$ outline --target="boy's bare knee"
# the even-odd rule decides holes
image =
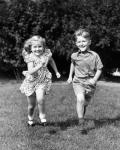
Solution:
[[[83,104],[84,104],[85,98],[84,100],[84,95],[82,94],[78,94],[77,97],[77,102]]]
[[[44,99],[37,99],[39,105],[42,105],[44,103]]]

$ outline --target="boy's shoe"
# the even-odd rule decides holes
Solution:
[[[28,126],[34,126],[35,125],[33,120],[28,120],[27,124],[28,122]]]
[[[81,127],[79,128],[81,131],[84,130],[84,123],[85,121],[82,117],[80,120],[79,118],[78,125]]]
[[[79,125],[83,125],[85,120],[82,118],[80,118],[78,122]]]

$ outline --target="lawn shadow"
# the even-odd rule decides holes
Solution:
[[[60,127],[60,130],[67,130],[68,127],[73,127],[77,125],[78,125],[78,119],[74,118],[76,119],[71,118],[64,121],[52,122],[47,123],[49,124],[47,125],[50,126]]]
[[[63,130],[62,131],[67,130],[67,128],[77,126],[78,124],[78,119],[77,118],[75,119],[76,118],[72,119],[74,118],[70,118],[64,121],[51,122],[47,122],[45,126],[38,121],[38,123],[36,120],[36,124],[35,122],[34,126],[31,127],[38,126],[44,127],[49,130],[49,132],[48,130],[49,134],[53,135],[59,133],[59,131]]]
[[[57,124],[60,128],[61,130],[65,130],[69,127],[73,127],[77,125],[78,125],[78,119],[71,119],[73,118],[69,119],[65,120],[67,121],[57,122]]]
[[[86,135],[91,131],[95,129],[98,129],[102,127],[112,125],[118,127],[120,126],[120,115],[119,115],[114,118],[102,118],[98,119],[90,118],[85,118],[85,125],[83,129],[84,130],[79,131],[82,133],[80,134]],[[78,119],[76,118],[70,118],[64,121],[53,122],[49,122],[46,124],[46,128],[48,126],[53,126],[54,128],[55,129],[51,128],[49,131],[49,134],[55,134],[60,130],[65,131],[63,130],[67,130],[69,127],[73,127],[78,126],[78,130],[79,130]],[[42,126],[39,122],[35,122],[37,123],[34,125],[38,125]]]
[[[101,127],[105,126],[109,125],[107,126],[112,125],[118,127],[120,126],[120,115],[118,116],[117,116],[114,118],[109,118],[95,119],[86,118],[85,123],[86,121],[86,125],[84,129],[83,130],[83,134],[88,134],[88,132],[92,130],[101,128]]]

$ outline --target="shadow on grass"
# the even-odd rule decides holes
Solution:
[[[97,119],[99,120],[95,119],[88,119],[88,118],[85,120],[86,124],[82,132],[82,134],[88,134],[88,132],[92,130],[101,128],[105,126],[114,125],[112,126],[120,127],[120,116],[116,116],[115,118],[107,118]]]
[[[66,121],[58,122],[55,124],[60,127],[61,130],[65,130],[69,127],[73,127],[77,125],[78,125],[78,119],[67,119]]]
[[[49,129],[48,133],[49,131],[49,135],[50,133],[52,135],[57,133],[58,132],[62,130],[62,131],[67,130],[68,127],[73,127],[78,125],[78,119],[73,119],[71,118],[65,121],[51,122],[47,122],[45,126],[39,122],[37,122],[33,125],[35,126],[30,127],[30,129],[34,127],[39,126],[44,127]]]
[[[116,116],[115,118],[103,118],[99,119],[89,118],[85,118],[85,123],[83,129],[79,132],[82,132],[80,133],[86,135],[90,132],[89,131],[96,129],[103,128],[101,127],[112,125],[116,127],[120,127],[120,116]],[[67,130],[70,127],[77,127],[78,131],[79,130],[78,119],[76,118],[70,118],[64,121],[52,122],[48,122],[45,127],[48,127],[53,126],[54,128],[53,130],[53,128],[49,130],[49,134],[55,134],[60,130],[65,131],[63,130]],[[36,123],[35,126],[38,125],[43,126],[39,123]]]
[[[78,120],[76,119],[68,119],[65,121],[51,122],[50,121],[47,125],[49,126],[60,127],[60,130],[65,130],[69,127],[73,127],[77,125],[78,125]]]
[[[106,118],[100,119],[96,120],[98,119],[94,119],[86,118],[85,121],[85,125],[83,129],[81,130],[81,134],[83,134],[87,135],[89,132],[90,131],[96,129],[98,129],[102,127],[112,125],[118,127],[120,126],[120,116],[116,116],[115,118]],[[58,122],[54,122],[56,123],[52,122],[47,125],[51,125],[56,127],[60,127],[60,130],[67,130],[67,128],[72,127],[78,126],[78,128],[79,130],[78,119],[67,119],[69,120]],[[58,131],[53,130],[52,131],[51,129],[50,134],[54,134]]]

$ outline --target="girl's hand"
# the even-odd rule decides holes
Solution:
[[[58,71],[56,74],[57,78],[60,78],[61,76],[61,75]]]
[[[23,71],[22,73],[25,77],[28,73],[28,71]]]
[[[44,65],[45,65],[46,61],[46,60],[43,56],[41,59],[41,64]]]
[[[89,82],[91,85],[95,85],[96,83],[96,82],[93,78],[89,80]]]
[[[45,65],[46,61],[44,57],[43,57],[36,63],[38,63],[37,66],[39,69],[44,66],[45,68]]]
[[[72,83],[72,77],[69,77],[67,81],[68,84]]]

